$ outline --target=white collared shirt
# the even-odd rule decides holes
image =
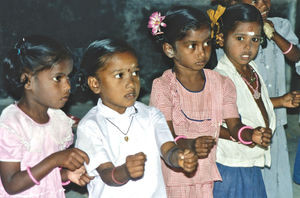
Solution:
[[[228,76],[232,80],[236,87],[237,97],[237,104],[239,113],[243,124],[248,125],[254,128],[260,126],[265,127],[265,123],[262,114],[249,89],[244,81],[234,66],[227,57],[225,54],[219,61],[217,66],[215,70],[223,75]],[[232,141],[221,139],[219,139],[217,150],[217,162],[227,166],[236,167],[250,167],[255,166],[262,167],[271,165],[271,161],[270,148],[266,150],[256,146],[253,148]],[[267,89],[259,73],[258,73],[256,64],[252,61],[248,64],[250,64],[259,76],[261,87],[261,96],[265,107],[268,114],[270,126],[268,127],[274,132],[276,124],[276,120],[274,111],[272,103],[269,97]]]
[[[161,169],[160,150],[163,143],[170,141],[174,141],[168,126],[162,113],[156,108],[147,106],[139,102],[135,102],[134,106],[128,107],[122,115],[104,105],[100,98],[98,104],[89,111],[80,122],[78,127],[77,134],[76,147],[86,152],[90,158],[90,162],[86,167],[87,171],[90,176],[97,176],[88,185],[89,197],[113,198],[120,197],[141,197],[145,198],[149,197],[166,197],[166,192]],[[112,162],[115,166],[119,166],[125,163],[127,156],[135,154],[141,152],[146,155],[145,170],[144,175],[141,179],[134,181],[130,180],[127,184],[119,187],[115,187],[107,185],[102,181],[96,169],[101,164],[108,162]],[[128,129],[128,142],[123,138]],[[107,120],[108,118],[112,123]],[[133,119],[131,124],[132,117]]]

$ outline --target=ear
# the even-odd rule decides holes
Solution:
[[[88,82],[89,88],[94,92],[92,93],[99,94],[101,92],[100,83],[97,78],[93,77],[94,76],[89,76],[88,78]]]
[[[22,73],[20,78],[20,82],[23,83],[24,83],[24,88],[29,90],[30,88],[31,90],[32,75],[28,73]]]
[[[163,46],[163,50],[166,55],[170,58],[174,58],[175,55],[173,47],[168,43],[164,43]]]

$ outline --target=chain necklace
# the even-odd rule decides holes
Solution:
[[[104,118],[108,121],[115,127],[124,135],[125,135],[124,139],[127,143],[129,139],[129,137],[127,135],[131,127],[133,120],[134,116],[133,114],[128,128],[125,134],[116,124],[115,124],[110,120],[108,118]],[[135,112],[136,114],[137,112],[137,110],[134,106]]]
[[[251,68],[255,76],[256,82],[256,88],[254,89],[252,85],[251,87],[251,84],[247,80],[247,79],[242,76],[242,77],[244,81],[253,92],[253,94],[252,94],[254,98],[254,99],[258,100],[260,98],[261,94],[258,90],[259,86],[258,77],[255,71]]]

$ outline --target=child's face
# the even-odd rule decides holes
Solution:
[[[67,59],[53,65],[52,69],[46,69],[39,72],[35,75],[31,76],[29,82],[25,85],[26,89],[25,89],[28,94],[31,101],[39,106],[54,108],[58,109],[63,107],[67,101],[69,97],[70,93],[70,85],[68,76],[71,72],[73,68],[73,60]],[[27,89],[28,88],[31,90],[27,91]]]
[[[254,59],[257,54],[259,47],[261,39],[261,27],[259,23],[257,22],[237,22],[235,29],[231,31],[229,31],[227,36],[225,37],[224,42],[224,50],[227,56],[234,65],[234,66],[239,67],[246,65],[252,60]]]
[[[266,20],[268,16],[270,9],[271,4],[271,0],[242,0],[242,3],[244,3],[252,5],[256,7],[260,12],[262,16],[263,20]]]
[[[203,25],[200,29],[194,30],[188,30],[185,37],[181,40],[176,41],[175,44],[176,49],[172,50],[174,51],[174,56],[172,57],[174,61],[175,66],[184,69],[198,71],[204,68],[205,64],[206,65],[210,58],[211,52],[211,44],[210,29],[208,25]]]
[[[136,100],[139,94],[140,90],[140,85],[139,72],[138,61],[135,55],[130,52],[124,52],[120,53],[116,53],[106,61],[105,66],[99,69],[96,73],[96,77],[98,80],[99,86],[99,90],[98,94],[100,94],[103,104],[120,113],[124,113],[127,107],[132,106]]]

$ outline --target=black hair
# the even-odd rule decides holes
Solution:
[[[45,36],[39,35],[29,35],[31,36],[26,36],[19,39],[13,48],[8,51],[7,55],[4,59],[2,64],[4,84],[7,92],[15,99],[20,99],[24,92],[24,86],[27,82],[28,78],[21,81],[21,75],[24,73],[29,73],[36,74],[41,71],[46,69],[50,69],[54,64],[58,63],[63,60],[72,59],[71,52],[64,46],[55,40]]]
[[[261,27],[261,33],[262,37],[264,37],[263,24],[263,20],[259,11],[256,7],[248,4],[243,3],[239,3],[228,7],[223,14],[220,19],[221,21],[221,31],[224,35],[224,38],[226,38],[228,34],[228,32],[236,28],[237,23],[240,22],[258,22]],[[264,41],[262,44],[264,48]]]
[[[175,42],[182,39],[186,36],[187,31],[192,30],[196,30],[207,24],[208,27],[210,27],[210,22],[208,16],[204,13],[198,9],[186,6],[176,6],[169,10],[166,14],[165,20],[162,22],[166,23],[166,27],[162,27],[162,30],[163,34],[159,34],[155,36],[154,36],[156,40],[160,42],[160,44],[167,43],[171,44],[175,50]]]
[[[83,81],[81,87],[84,91],[88,86],[87,85],[87,77],[90,76],[95,76],[96,72],[102,67],[105,66],[106,61],[110,58],[116,53],[129,52],[136,56],[136,54],[133,48],[131,47],[125,42],[121,40],[109,38],[104,38],[102,39],[93,41],[88,47],[84,53],[82,60],[80,65],[81,69],[85,76],[85,78],[84,83]]]
[[[162,22],[166,23],[166,27],[161,27],[163,34],[159,34],[154,36],[155,40],[161,45],[168,43],[172,46],[175,51],[176,49],[175,42],[184,38],[189,30],[195,30],[199,29],[204,26],[210,27],[210,20],[207,14],[198,9],[192,7],[186,6],[175,6],[166,13],[165,20]],[[217,64],[217,60],[214,46],[212,46],[211,54],[210,59],[206,65],[206,68],[213,69]],[[171,62],[164,60],[169,64]]]
[[[217,5],[217,4],[221,5],[225,7],[228,7],[234,4],[238,3],[242,3],[242,0],[214,0],[210,3],[213,5]]]

